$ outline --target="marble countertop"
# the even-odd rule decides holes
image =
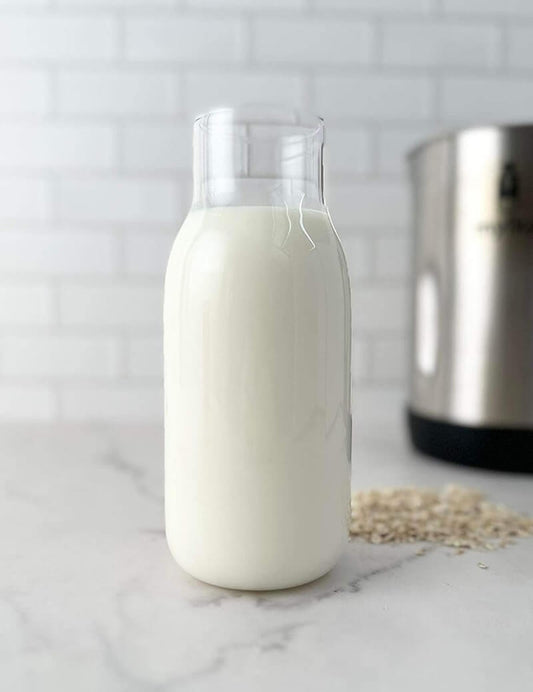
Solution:
[[[162,489],[162,430],[154,427],[11,427],[0,428],[1,475],[0,530],[0,678],[5,692],[169,692],[180,689],[195,692],[339,691],[484,692],[533,689],[533,540],[527,539],[499,552],[456,555],[441,547],[417,556],[418,546],[373,546],[352,540],[340,564],[329,575],[307,586],[281,592],[255,593],[228,591],[202,584],[184,574],[171,559],[164,539]],[[454,481],[475,487],[519,510],[533,512],[533,478],[469,470],[424,459],[412,453],[398,430],[355,433],[354,488],[411,483],[434,486]],[[485,571],[477,566],[479,560],[489,565]]]

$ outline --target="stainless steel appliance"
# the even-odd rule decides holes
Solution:
[[[459,463],[510,470],[533,471],[533,125],[472,127],[433,139],[414,150],[410,158],[414,195],[414,252],[411,368],[408,418],[412,442],[422,452]]]

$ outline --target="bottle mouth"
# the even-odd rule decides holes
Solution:
[[[206,134],[213,134],[225,136],[232,136],[247,140],[269,140],[290,138],[307,139],[321,136],[324,128],[324,120],[319,116],[303,111],[295,109],[288,109],[280,106],[251,104],[232,108],[220,108],[202,114],[195,118],[194,126]]]

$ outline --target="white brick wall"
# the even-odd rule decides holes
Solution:
[[[443,9],[459,13],[479,15],[488,15],[493,14],[508,16],[533,14],[533,6],[530,0],[469,0],[466,2],[463,0],[442,0],[443,5]]]
[[[42,386],[14,386],[4,383],[0,389],[0,420],[5,421],[53,421],[58,415],[56,397],[50,387]]]
[[[386,65],[419,67],[430,66],[488,68],[496,66],[501,59],[502,49],[502,34],[496,27],[490,24],[463,25],[459,22],[425,21],[394,23],[386,23],[384,27],[383,42],[383,60]]]
[[[519,121],[527,121],[531,119],[533,112],[533,91],[531,87],[531,81],[528,77],[512,78],[507,76],[498,78],[462,77],[444,79],[442,87],[442,108],[443,116],[451,121],[481,121],[485,122],[514,120]]]
[[[404,182],[373,181],[335,184],[328,185],[327,197],[334,221],[343,227],[355,229],[359,227],[404,227],[407,221],[408,199],[408,191]]]
[[[63,122],[51,124],[14,124],[6,123],[0,129],[0,168],[17,169],[66,169],[80,167],[91,169],[111,169],[115,164],[115,140],[113,128],[109,125],[70,124]]]
[[[400,332],[405,326],[407,314],[407,302],[405,286],[400,284],[388,285],[370,285],[363,284],[355,285],[352,294],[352,309],[354,333],[358,335],[373,333],[387,334]]]
[[[102,176],[76,179],[66,177],[57,182],[57,213],[60,219],[85,221],[132,222],[175,222],[179,214],[177,185],[171,181],[142,178],[137,179],[117,177],[109,178]]]
[[[115,67],[110,69],[97,66],[93,68],[67,69],[60,71],[57,77],[55,87],[56,107],[60,114],[83,116],[96,115],[111,117],[121,115],[126,116],[172,115],[177,113],[179,101],[178,76],[166,68],[159,70],[137,69],[128,65],[120,69]]]
[[[407,172],[407,162],[406,157],[411,149],[417,144],[425,138],[428,138],[439,130],[439,126],[423,125],[414,126],[410,125],[398,127],[385,127],[381,128],[377,138],[377,167],[380,174],[387,175],[405,175]]]
[[[422,13],[434,9],[435,5],[435,0],[314,0],[314,4],[321,9],[345,9],[363,11],[385,12],[400,13]]]
[[[80,325],[92,327],[97,331],[99,327],[145,327],[160,328],[162,323],[162,287],[144,283],[118,282],[113,283],[103,282],[93,285],[65,284],[61,286],[59,295],[60,303],[60,323],[67,326],[76,326]]]
[[[359,119],[373,122],[377,119],[383,121],[391,120],[424,119],[431,115],[432,105],[432,91],[430,78],[419,76],[402,76],[390,75],[375,71],[374,73],[353,75],[347,74],[338,74],[318,75],[315,81],[316,97],[316,104],[319,111],[332,119],[341,118],[355,122]]]
[[[191,120],[198,112],[218,106],[254,102],[280,103],[317,112],[326,117],[327,198],[334,222],[343,240],[351,273],[353,298],[355,412],[356,422],[398,418],[405,394],[409,266],[409,193],[404,156],[419,141],[442,129],[478,121],[533,119],[533,2],[529,0],[0,0],[0,419],[159,420],[162,412],[161,371],[162,280],[166,257],[190,198]]]
[[[114,422],[129,422],[133,421],[146,422],[161,422],[163,412],[163,394],[160,386],[118,385],[105,387],[99,386],[82,387],[78,386],[66,386],[59,389],[59,413],[62,418],[68,421],[103,420]]]
[[[18,116],[22,115],[33,116],[42,116],[50,110],[51,96],[50,89],[51,79],[49,74],[44,69],[21,68],[11,68],[1,66],[0,71],[0,114]]]
[[[149,336],[147,337],[132,337],[129,342],[127,357],[127,373],[133,377],[154,378],[160,378],[163,370],[163,344],[161,336]]]
[[[508,61],[509,65],[513,68],[522,68],[529,69],[533,68],[533,54],[531,47],[533,44],[533,27],[529,26],[514,26],[509,29],[509,38]]]
[[[399,278],[404,279],[408,277],[410,266],[410,243],[406,233],[396,231],[395,233],[384,233],[375,238],[375,254],[376,258],[375,267],[375,273],[378,279],[387,280],[387,278]]]
[[[326,136],[325,163],[326,170],[328,175],[334,175],[339,174],[337,178],[341,180],[347,175],[364,175],[370,173],[372,166],[372,141],[368,128],[350,128],[339,126],[328,131]]]
[[[53,293],[51,287],[43,282],[34,282],[16,283],[0,283],[0,329],[10,328],[14,326],[25,325],[36,327],[50,323],[52,318]]]
[[[166,264],[175,235],[175,233],[165,233],[165,234],[153,232],[149,235],[145,233],[130,234],[126,240],[125,251],[125,259],[126,271],[133,274],[153,274],[157,276],[162,276],[165,270]]]
[[[190,7],[218,9],[226,8],[249,10],[255,10],[259,9],[263,10],[294,9],[304,9],[306,6],[306,0],[189,0]]]
[[[122,162],[125,169],[138,172],[151,173],[161,171],[179,171],[190,172],[192,160],[191,129],[190,124],[182,125],[172,122],[168,123],[146,124],[126,124],[122,129]]]
[[[4,278],[11,275],[21,277],[41,274],[60,275],[111,274],[116,268],[118,255],[118,243],[114,236],[108,233],[98,231],[84,232],[47,231],[35,232],[23,230],[0,232],[0,271]]]
[[[251,38],[253,58],[259,63],[268,65],[282,63],[325,65],[369,64],[374,52],[375,35],[372,24],[367,21],[355,19],[341,20],[318,18],[285,18],[279,19],[260,18],[253,21]],[[316,45],[316,50],[309,49]]]
[[[221,70],[216,64],[214,69],[200,71],[194,70],[186,74],[185,81],[187,110],[189,122],[194,115],[215,107],[237,105],[244,103],[289,103],[296,106],[301,106],[305,103],[304,93],[306,84],[297,70],[283,69],[275,72],[269,69],[244,69],[238,70],[233,69]]]
[[[43,220],[49,218],[51,205],[50,186],[46,179],[10,176],[0,178],[0,222],[18,220]]]
[[[407,343],[405,338],[398,336],[380,336],[375,339],[371,350],[372,358],[371,374],[373,379],[377,381],[390,382],[402,382],[406,374],[407,358]]]
[[[115,57],[117,50],[117,25],[113,18],[108,16],[76,15],[57,15],[42,13],[37,15],[7,14],[0,23],[0,59],[10,60],[72,61],[93,59],[107,60]]]
[[[13,336],[0,338],[1,357],[0,362],[0,372],[3,376],[31,378],[40,377],[61,377],[112,378],[118,374],[118,349],[114,339],[107,337],[87,337],[50,335],[42,336]]]
[[[125,57],[133,61],[180,62],[196,64],[211,63],[233,63],[241,61],[244,51],[244,27],[241,19],[229,17],[225,18],[212,17],[208,22],[201,16],[185,17],[181,16],[169,17],[165,16],[155,18],[148,16],[125,19]]]

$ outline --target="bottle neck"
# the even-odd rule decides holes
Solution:
[[[310,124],[302,124],[300,116],[293,114],[292,123],[270,114],[232,111],[215,111],[197,119],[194,128],[194,183],[193,208],[228,206],[283,206],[294,208],[322,209],[324,205],[323,192],[323,125],[321,120],[313,118]]]

